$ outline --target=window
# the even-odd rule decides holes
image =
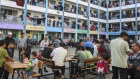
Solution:
[[[26,34],[30,34],[30,31],[26,31]]]

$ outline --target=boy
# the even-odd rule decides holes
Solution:
[[[13,58],[13,54],[12,50],[15,46],[15,42],[10,42],[8,46],[7,48],[6,46],[6,49],[10,57]]]
[[[9,56],[6,50],[7,49],[3,49],[6,47],[6,41],[2,40],[0,42],[0,79],[8,79],[9,74],[4,68],[4,64],[7,60],[10,61],[14,62],[14,60],[10,57]]]
[[[29,67],[33,69],[31,70],[29,70],[26,72],[25,79],[29,79],[27,78],[33,74],[38,72],[38,65],[37,52],[35,51],[33,51],[31,55],[31,59],[28,61],[32,63],[33,64],[28,64]]]

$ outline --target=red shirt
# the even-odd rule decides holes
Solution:
[[[104,67],[104,62],[100,62],[99,65],[100,68]]]
[[[39,53],[38,58],[42,58],[43,56],[42,57]]]

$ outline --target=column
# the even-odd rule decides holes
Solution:
[[[106,37],[108,40],[109,36],[109,30],[108,32],[109,26],[108,22],[109,18],[109,14],[108,10],[109,0],[106,0],[107,7],[106,18],[107,21],[106,26],[106,30],[107,34]]]
[[[98,5],[98,33],[99,31],[98,35],[98,39],[99,39],[100,27],[100,6],[101,0],[99,0]]]
[[[90,0],[88,0],[88,35],[90,39]]]
[[[75,38],[75,42],[77,42],[77,31],[78,27],[77,29],[78,25],[77,27],[78,21],[78,0],[76,0],[76,29]]]
[[[135,0],[135,20],[136,32],[136,41],[138,41],[138,36],[137,31],[138,33],[137,29],[138,25],[137,21],[138,23],[137,16],[137,0]]]
[[[122,20],[122,15],[121,4],[121,0],[119,0],[120,2],[120,32],[122,32],[122,28],[121,30],[122,25],[121,18]]]
[[[1,0],[0,1],[0,16],[1,14]]]
[[[24,27],[23,34],[24,32],[26,37],[26,22],[27,10],[27,0],[24,0],[25,5],[24,14],[24,19],[23,24],[24,22]]]
[[[62,5],[63,9],[62,16],[62,30],[61,35],[61,39],[63,39],[64,32],[63,34],[64,26],[64,6],[65,4],[64,0],[62,0]]]
[[[48,11],[48,0],[46,0],[46,6],[45,19],[45,27],[44,36],[44,38],[47,33],[46,28],[47,30],[47,23]]]

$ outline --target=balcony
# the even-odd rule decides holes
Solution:
[[[9,15],[3,15],[1,16],[0,17],[0,23],[6,23],[19,24],[23,24],[23,20],[22,22],[23,19],[21,17]]]

